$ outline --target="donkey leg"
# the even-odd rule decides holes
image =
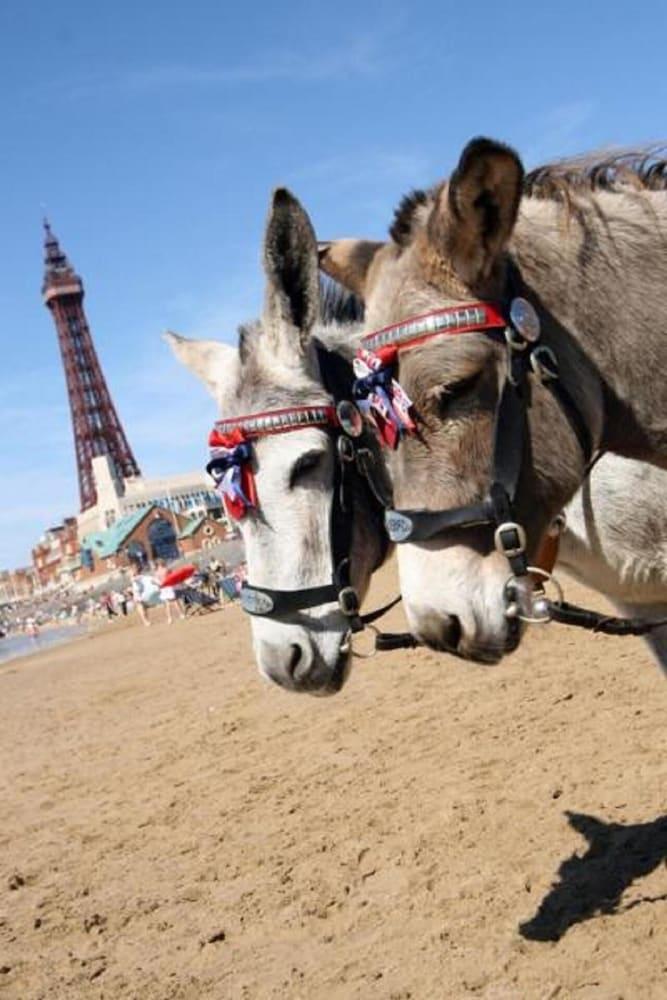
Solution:
[[[651,619],[658,619],[667,618],[667,603],[659,603],[651,604],[614,601],[621,614],[628,617],[637,617]],[[650,649],[654,659],[667,678],[667,625],[658,628],[643,637]]]

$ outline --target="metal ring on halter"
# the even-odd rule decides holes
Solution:
[[[358,652],[354,647],[355,639],[351,638],[352,646],[352,653],[353,657],[364,659],[369,659],[374,657],[378,651],[374,644],[371,652]],[[373,624],[366,624],[365,629],[373,632],[376,638],[380,634],[378,629]],[[356,634],[358,637],[359,633]]]
[[[509,603],[505,613],[507,618],[515,618],[527,624],[548,624],[551,620],[551,616],[548,612],[548,607],[544,615],[539,617],[524,615],[520,613],[518,602],[514,601]],[[557,603],[563,603],[564,599],[564,594],[561,586],[556,577],[551,573],[539,567],[531,566],[527,566],[527,573],[533,576],[537,576],[546,583],[552,583],[556,590],[557,596]],[[502,592],[506,595],[509,587],[518,578],[513,573],[506,581]]]
[[[522,352],[526,350],[530,345],[528,340],[523,338],[511,325],[505,326],[504,337],[506,344],[510,351]]]
[[[347,463],[352,463],[355,459],[355,447],[352,441],[352,439],[345,434],[342,434],[338,437],[336,446],[340,460]]]

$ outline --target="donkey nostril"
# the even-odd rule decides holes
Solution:
[[[452,650],[457,651],[459,647],[462,637],[462,628],[460,620],[456,615],[449,615],[449,622],[445,640],[448,647]]]
[[[287,672],[290,677],[294,678],[296,670],[302,658],[303,651],[301,645],[293,643],[290,647],[291,652],[289,660],[287,664]]]

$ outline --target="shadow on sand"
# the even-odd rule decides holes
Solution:
[[[646,876],[667,859],[667,814],[642,824],[628,825],[609,823],[584,814],[566,812],[570,826],[586,838],[589,848],[583,856],[575,853],[561,863],[558,871],[559,881],[552,886],[533,917],[519,925],[519,932],[525,938],[538,941],[557,941],[575,924],[601,914],[612,914],[619,911],[622,894],[636,879]],[[667,893],[656,897],[642,896],[621,909],[628,909],[643,903],[667,900]]]

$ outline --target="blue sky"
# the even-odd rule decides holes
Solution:
[[[369,2],[244,4],[191,0],[187,3],[4,0],[0,6],[0,336],[2,364],[0,383],[0,568],[23,564],[42,528],[77,510],[78,493],[64,381],[52,320],[40,301],[43,206],[67,254],[85,280],[87,313],[110,388],[143,472],[149,476],[196,469],[205,461],[205,438],[215,410],[202,389],[174,361],[158,335],[167,326],[189,335],[233,339],[236,323],[257,313],[261,302],[260,243],[269,191],[286,182],[306,204],[321,238],[345,235],[383,236],[401,193],[448,174],[469,137],[484,133],[513,143],[529,166],[556,156],[610,144],[628,144],[664,138],[667,85],[664,63],[667,6],[651,0],[632,8],[597,2],[526,3]]]

